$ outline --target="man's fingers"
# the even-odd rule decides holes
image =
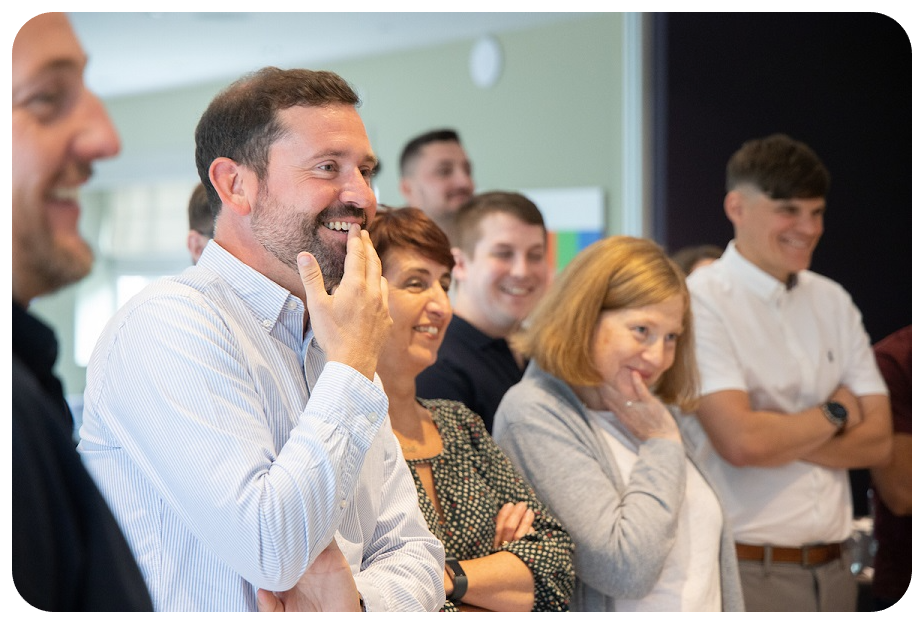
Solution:
[[[297,258],[297,264],[300,275],[306,294],[306,308],[310,309],[311,303],[320,300],[326,293],[324,281],[322,273],[317,261],[311,253],[307,252],[300,252]]]
[[[382,296],[382,300],[384,307],[384,309],[388,310],[389,298],[389,285],[387,280],[384,276],[380,276],[380,289]]]
[[[258,612],[283,612],[284,608],[282,602],[270,591],[263,589],[258,589],[257,595],[258,607]]]
[[[381,261],[374,247],[369,234],[367,230],[362,230],[361,234],[364,245],[364,250],[366,266],[366,278],[372,288],[378,287],[378,277],[382,275],[382,266]]]
[[[364,279],[369,292],[376,292],[381,286],[380,278],[382,274],[382,265],[368,232],[354,223],[350,228],[348,235],[343,282]]]
[[[357,279],[356,275],[361,279],[365,275],[366,267],[366,247],[364,243],[359,225],[355,224],[351,224],[348,233],[344,266],[343,280],[344,282]],[[366,233],[366,238],[368,241],[368,233]]]

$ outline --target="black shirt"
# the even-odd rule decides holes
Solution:
[[[34,607],[48,611],[150,611],[154,608],[140,571],[117,523],[78,455],[73,438],[73,421],[64,398],[61,384],[52,371],[57,354],[57,342],[51,329],[14,302],[12,316],[12,530],[13,580],[21,596]]]
[[[417,376],[417,396],[429,399],[448,399],[461,402],[483,419],[487,430],[492,431],[494,414],[503,396],[509,388],[521,380],[523,373],[505,339],[490,337],[459,316],[453,316],[447,329],[446,335],[438,353],[437,361]]]

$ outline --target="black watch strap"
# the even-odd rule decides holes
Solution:
[[[445,567],[448,575],[453,585],[452,593],[447,597],[451,602],[456,603],[460,602],[463,597],[466,593],[468,588],[468,581],[464,571],[456,558],[446,557],[445,562]]]

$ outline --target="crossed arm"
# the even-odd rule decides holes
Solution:
[[[780,412],[752,409],[747,393],[737,390],[719,391],[702,397],[697,415],[717,452],[728,462],[737,466],[776,466],[800,460],[832,468],[849,468],[873,466],[887,460],[891,450],[891,416],[887,397],[883,395],[868,395],[856,397],[842,386],[832,394],[831,400],[836,400],[847,406],[849,417],[847,427],[840,434],[817,406],[795,413],[788,414]]]

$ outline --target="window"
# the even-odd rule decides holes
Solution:
[[[195,180],[154,185],[136,185],[113,190],[89,193],[82,200],[84,215],[82,222],[85,236],[97,252],[92,275],[78,284],[74,312],[74,359],[77,366],[86,367],[101,332],[114,313],[146,285],[159,277],[178,274],[191,264],[186,245],[186,237],[188,230],[187,205]]]

